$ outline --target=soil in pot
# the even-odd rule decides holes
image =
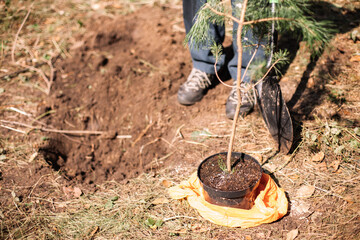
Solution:
[[[251,158],[242,157],[242,155],[238,154],[232,154],[231,161],[232,169],[229,173],[226,168],[226,161],[227,153],[221,153],[208,158],[200,167],[199,176],[203,184],[218,190],[223,191],[242,191],[250,188],[256,185],[260,178],[262,173],[260,165],[255,161]]]

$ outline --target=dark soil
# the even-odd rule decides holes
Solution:
[[[48,104],[43,108],[42,113],[56,108],[56,113],[50,116],[47,123],[58,129],[66,129],[94,131],[103,131],[107,133],[100,136],[66,137],[59,135],[53,135],[48,145],[42,149],[49,161],[56,170],[61,170],[68,179],[73,179],[87,184],[98,183],[111,179],[120,180],[133,177],[144,171],[153,168],[151,161],[167,154],[168,144],[160,139],[175,133],[169,130],[169,123],[180,120],[183,116],[180,112],[182,107],[176,104],[176,95],[178,87],[184,80],[190,69],[188,54],[182,43],[185,33],[172,31],[171,22],[175,19],[174,10],[163,8],[149,8],[137,13],[119,17],[115,19],[105,17],[95,18],[87,24],[88,33],[84,36],[79,37],[79,47],[71,51],[72,57],[57,65],[57,75]],[[131,139],[122,139],[120,135],[131,135]]]
[[[232,156],[231,161],[232,169],[229,173],[226,168],[226,161],[227,155],[224,153],[217,155],[211,157],[201,165],[199,173],[200,178],[202,182],[206,185],[221,191],[239,191],[246,190],[253,187],[260,180],[262,172],[260,166],[257,162],[250,158],[246,158],[239,156]]]

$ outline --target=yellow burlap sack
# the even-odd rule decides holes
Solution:
[[[288,205],[288,201],[283,189],[279,188],[271,177],[267,174],[263,173],[260,183],[257,189],[258,194],[255,200],[254,205],[251,209],[247,210],[235,208],[218,206],[218,205],[211,204],[204,200],[202,188],[199,180],[195,171],[187,181],[183,181],[178,185],[169,189],[170,196],[174,199],[187,199],[190,205],[198,211],[202,217],[216,224],[231,227],[240,227],[245,228],[257,226],[264,223],[270,223],[283,217],[287,213]]]

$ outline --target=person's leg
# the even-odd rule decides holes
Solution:
[[[253,33],[250,29],[246,34],[243,40],[244,45],[249,45],[246,47],[243,46],[243,50],[241,68],[241,79],[243,75],[248,64],[253,56],[254,52],[257,51],[251,64],[257,63],[260,61],[266,61],[267,57],[265,53],[264,45],[268,44],[267,36],[263,36],[262,39],[254,37]],[[229,96],[226,103],[226,114],[228,118],[233,119],[235,114],[235,111],[238,100],[236,89],[237,74],[238,62],[238,58],[237,33],[238,24],[234,22],[233,27],[233,43],[234,57],[229,61],[228,65],[228,69],[231,76],[234,81],[234,86],[230,92]],[[240,109],[240,114],[244,116],[252,110],[254,106],[254,98],[250,91],[243,90],[241,96],[242,94],[242,105]],[[250,84],[250,70],[248,69],[241,86],[246,89]],[[232,0],[233,13],[234,15],[236,3],[242,1],[236,0]],[[259,47],[255,46],[250,47],[248,46],[254,44],[259,44]]]
[[[245,40],[245,45],[260,44],[257,50],[255,45],[251,47],[247,46],[245,47],[243,46],[242,62],[241,67],[241,79],[243,76],[243,74],[255,51],[256,51],[255,57],[252,61],[252,64],[257,63],[260,61],[267,61],[267,56],[265,55],[265,51],[264,46],[268,43],[266,35],[261,39],[256,39],[253,35],[253,33],[250,29],[246,34],[243,40]],[[238,25],[237,23],[234,23],[233,36],[233,43],[232,45],[234,53],[234,57],[229,61],[228,66],[229,71],[232,78],[236,83],[237,78],[238,56],[238,50],[236,38],[236,33]],[[250,83],[250,71],[248,70],[243,82],[247,84]]]
[[[214,74],[215,72],[214,70],[215,58],[212,54],[209,47],[213,44],[210,42],[199,48],[193,47],[194,46],[189,46],[193,64],[193,67],[204,72],[208,74]],[[183,15],[186,34],[188,34],[191,28],[196,20],[196,14],[201,7],[206,3],[206,0],[183,0]],[[225,26],[223,25],[221,26],[213,24],[210,24],[209,35],[213,37],[215,42],[218,44],[222,44],[224,40],[225,36]],[[219,70],[224,64],[225,57],[222,57],[217,64],[217,70]]]
[[[216,61],[209,48],[213,44],[210,42],[199,48],[193,46],[189,46],[193,65],[193,68],[185,83],[181,85],[178,91],[178,102],[184,105],[191,105],[201,100],[206,93],[212,82],[215,77],[215,72],[214,65]],[[195,18],[198,11],[206,2],[206,0],[183,0],[183,15],[186,33],[188,33],[196,20]],[[210,24],[209,34],[212,36],[217,44],[222,44],[225,36],[225,27],[212,24]],[[217,63],[217,72],[224,64],[225,56],[222,56]]]

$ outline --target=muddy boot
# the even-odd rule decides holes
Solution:
[[[243,116],[243,117],[250,113],[253,110],[254,106],[254,99],[251,88],[249,91],[244,90],[244,86],[242,83],[241,92],[242,100],[242,104],[240,108],[240,112],[239,115]],[[236,88],[236,83],[234,83],[234,87],[232,89],[226,102],[226,115],[229,119],[233,119],[235,115],[237,103],[238,103],[238,98]]]
[[[193,68],[186,82],[180,86],[179,90],[178,91],[178,102],[183,105],[191,105],[201,100],[206,93],[209,88],[210,87],[215,76],[214,74],[208,74],[197,69]]]

